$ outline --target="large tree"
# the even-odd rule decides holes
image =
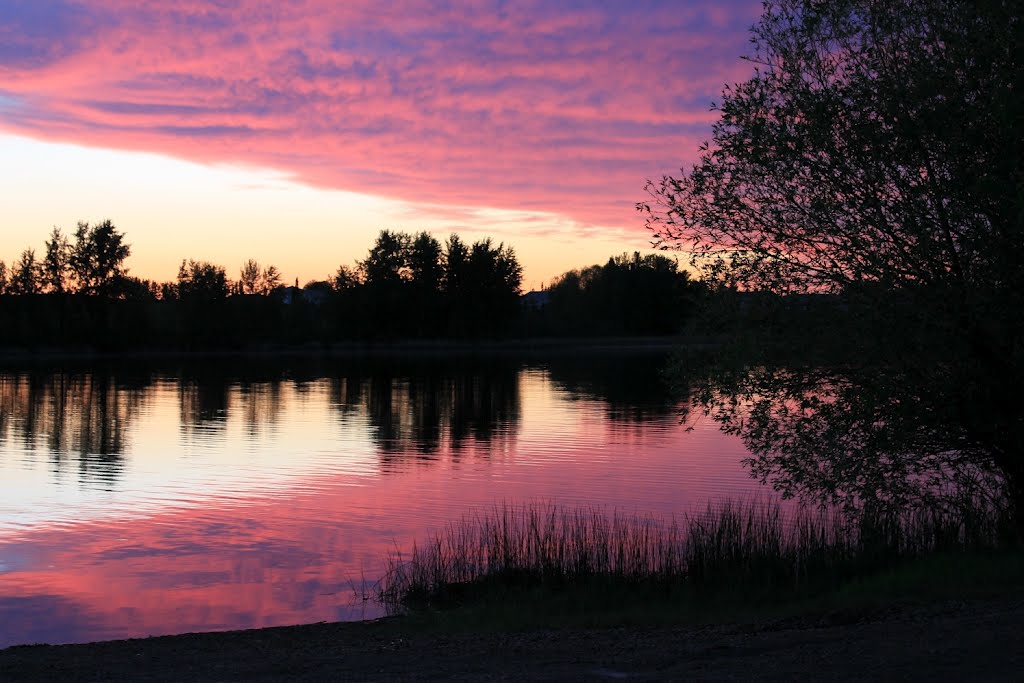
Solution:
[[[130,245],[124,242],[124,234],[119,232],[109,219],[91,226],[86,222],[79,222],[76,228],[67,261],[78,291],[82,293],[110,296],[118,294],[121,279],[128,273],[124,263],[131,252]]]
[[[641,256],[639,252],[611,257],[605,264],[567,272],[555,279],[548,290],[550,301],[543,311],[551,330],[556,333],[582,335],[590,334],[643,335],[669,334],[678,331],[689,314],[695,288],[691,286],[688,270],[680,270],[676,261],[659,254]]]
[[[273,264],[264,268],[255,259],[249,259],[242,265],[237,285],[240,293],[248,295],[268,295],[282,284],[280,272]]]
[[[191,260],[183,260],[179,268],[176,287],[179,304],[181,327],[178,332],[187,346],[214,347],[231,343],[233,332],[226,303],[233,288],[223,267],[209,262]]]
[[[945,0],[778,0],[767,3],[762,21],[753,29],[754,77],[725,90],[711,139],[694,168],[680,178],[666,177],[651,186],[654,202],[640,204],[659,244],[688,248],[701,266],[713,265],[741,283],[783,289],[840,289],[868,280],[892,285],[943,284],[967,291],[1020,280],[1024,189],[1024,129],[1021,88],[1021,21],[1014,2]]]
[[[207,262],[191,260],[183,260],[179,268],[177,280],[177,287],[178,297],[182,300],[208,302],[226,301],[231,289],[224,267]]]
[[[522,270],[513,248],[502,243],[495,245],[489,237],[473,242],[466,253],[461,253],[457,245],[452,243],[449,257],[448,270],[449,283],[456,282],[460,287],[451,298],[450,325],[461,334],[492,335],[504,332],[519,315],[522,278]],[[455,267],[460,261],[462,266]]]
[[[65,292],[68,284],[69,264],[71,253],[71,244],[58,227],[54,227],[49,238],[45,243],[45,254],[41,268],[44,281],[49,291],[60,294]]]
[[[408,247],[408,265],[410,272],[410,278],[416,288],[423,291],[436,292],[440,291],[444,272],[442,247],[439,241],[427,232],[423,231],[412,237]]]
[[[1024,401],[1019,390],[1024,375],[1024,181],[1024,48],[1020,2],[1005,0],[771,0],[753,31],[752,77],[723,91],[711,137],[692,169],[649,185],[652,199],[639,205],[658,244],[688,251],[709,279],[751,289],[839,293],[859,310],[860,342],[887,365],[887,372],[916,405],[918,418],[958,430],[944,446],[983,453],[1006,474],[1017,504],[1024,507]]]
[[[411,242],[411,236],[404,232],[385,230],[381,230],[366,259],[359,263],[366,284],[372,287],[394,288],[408,281],[411,277],[408,262],[409,250]]]
[[[489,237],[467,245],[454,233],[444,245],[426,232],[411,234],[399,231],[382,230],[365,260],[360,261],[355,275],[349,268],[340,268],[334,285],[338,292],[359,289],[372,334],[386,336],[404,335],[431,336],[447,333],[457,336],[491,334],[505,330],[518,315],[522,270],[513,248],[502,243],[495,245]]]
[[[422,231],[412,237],[409,244],[407,261],[410,273],[409,310],[408,316],[411,332],[417,336],[436,336],[444,329],[444,311],[441,288],[444,272],[443,253],[441,243],[429,233]]]
[[[26,249],[13,265],[8,286],[11,293],[23,295],[40,293],[42,289],[40,267],[33,249]]]

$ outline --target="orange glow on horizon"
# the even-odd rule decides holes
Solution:
[[[0,65],[0,184],[6,201],[0,259],[10,262],[27,246],[39,251],[52,225],[71,230],[77,220],[113,220],[135,248],[130,264],[135,275],[160,281],[173,279],[183,258],[218,262],[232,275],[249,257],[278,266],[288,281],[322,279],[363,256],[380,228],[493,238],[516,246],[525,269],[527,290],[559,274],[648,246],[649,238],[634,208],[648,179],[675,172],[693,158],[716,116],[708,109],[724,84],[743,79],[750,69],[742,60],[749,28],[761,10],[757,0],[576,7],[537,3],[512,8],[475,0],[455,6],[417,1],[390,12],[367,0],[340,3],[322,0],[286,5],[258,0],[221,6],[190,0],[170,4],[102,1],[83,3],[0,3],[5,49]]]
[[[399,200],[303,186],[279,173],[265,169],[195,164],[152,154],[103,150],[0,135],[0,152],[19,172],[2,181],[11,194],[5,205],[9,227],[0,234],[0,259],[12,264],[24,248],[33,248],[40,258],[53,225],[69,235],[79,219],[94,222],[110,218],[133,248],[127,264],[132,275],[157,281],[174,281],[180,261],[189,258],[224,265],[230,278],[237,278],[242,263],[249,258],[279,267],[286,282],[331,278],[340,265],[351,266],[365,257],[380,229],[411,231],[427,230],[443,241],[454,231],[468,241],[487,237],[513,245],[524,268],[524,290],[537,289],[565,271],[605,262],[611,255],[649,248],[645,230],[620,230],[577,224],[564,216],[515,211],[410,204]]]

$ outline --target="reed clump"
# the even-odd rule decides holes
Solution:
[[[708,596],[723,592],[777,597],[814,594],[899,564],[903,561],[941,553],[993,550],[1016,544],[1015,528],[1006,509],[991,505],[966,506],[962,509],[922,509],[897,511],[868,508],[852,511],[801,508],[784,512],[780,505],[728,501],[680,518],[664,519],[587,507],[567,507],[549,503],[506,504],[468,515],[412,548],[408,555],[393,553],[376,597],[394,612],[414,607],[440,607],[537,588],[556,591],[583,586],[600,591],[609,587]]]

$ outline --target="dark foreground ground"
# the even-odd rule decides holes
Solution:
[[[81,645],[15,647],[0,651],[0,681],[170,680],[179,681],[389,679],[627,679],[908,680],[1021,680],[1024,675],[1024,600],[1002,601],[896,609],[864,616],[847,615],[730,626],[548,631],[522,633],[437,635],[407,633],[399,619],[366,624],[330,624],[213,634],[197,634]]]

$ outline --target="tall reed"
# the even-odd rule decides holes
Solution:
[[[397,552],[390,557],[388,570],[378,587],[378,599],[391,608],[458,601],[472,591],[523,587],[552,586],[599,581],[618,585],[689,586],[710,590],[776,589],[794,591],[837,585],[852,577],[866,575],[902,560],[932,553],[998,547],[1010,542],[1012,525],[1006,510],[995,506],[970,506],[960,511],[920,509],[900,512],[867,508],[852,512],[799,508],[787,515],[779,505],[728,501],[699,513],[666,520],[607,511],[594,507],[566,507],[549,503],[505,504],[464,517],[413,548],[407,557]]]

